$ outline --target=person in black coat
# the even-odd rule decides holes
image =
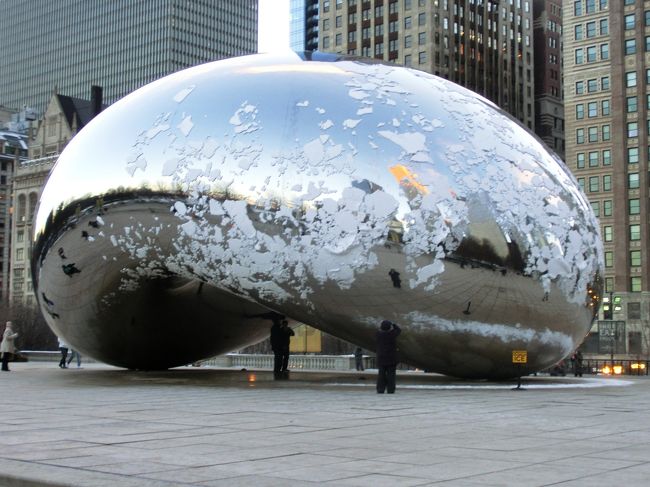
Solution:
[[[271,347],[274,354],[274,366],[273,370],[275,379],[280,379],[282,374],[282,368],[284,344],[284,340],[281,322],[281,319],[273,319],[273,323],[270,330],[270,337]]]
[[[291,336],[295,335],[294,331],[288,326],[288,320],[283,320],[280,327],[281,333],[281,370],[280,370],[282,378],[288,378],[288,364],[290,352],[290,342]]]
[[[378,369],[377,388],[377,393],[384,393],[384,391],[390,394],[395,393],[396,383],[396,367],[398,362],[397,353],[397,338],[401,332],[400,326],[385,319],[382,321],[379,329],[376,334],[377,347],[376,352],[376,360]]]

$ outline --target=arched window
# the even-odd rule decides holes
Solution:
[[[27,220],[31,223],[33,221],[36,207],[38,199],[38,196],[36,192],[31,192],[29,195],[29,211],[28,215],[29,220]]]
[[[18,224],[19,223],[24,223],[26,219],[26,197],[24,194],[20,194],[19,196],[18,194],[17,209],[16,216]]]

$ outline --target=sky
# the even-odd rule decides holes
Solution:
[[[258,23],[258,52],[268,52],[280,50],[285,50],[289,48],[289,0],[259,0]]]

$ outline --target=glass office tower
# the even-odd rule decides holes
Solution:
[[[11,108],[33,107],[42,112],[54,89],[69,96],[87,98],[91,85],[103,86],[104,101],[110,103],[149,82],[180,69],[209,61],[257,52],[258,0],[215,1],[211,0],[106,0],[98,1],[76,0],[51,0],[35,3],[28,0],[13,0],[10,7],[3,10],[3,28],[0,32],[1,57],[5,68],[0,76],[0,104]]]

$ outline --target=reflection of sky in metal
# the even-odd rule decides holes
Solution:
[[[199,66],[156,81],[110,107],[70,142],[44,190],[35,227],[38,234],[48,214],[61,203],[117,190],[139,188],[209,195],[226,191],[251,204],[266,205],[272,200],[288,208],[337,213],[342,205],[350,207],[351,181],[369,181],[375,189],[370,207],[377,218],[401,221],[408,237],[405,249],[412,256],[432,253],[436,259],[436,247],[453,236],[461,240],[470,228],[472,208],[485,205],[483,217],[497,223],[499,232],[493,228],[486,234],[499,240],[514,239],[529,249],[529,271],[545,275],[543,285],[557,278],[567,279],[565,292],[580,302],[587,284],[601,264],[602,252],[597,237],[598,227],[587,202],[568,173],[532,135],[489,102],[456,85],[421,72],[379,64],[366,65],[351,61],[305,62],[294,54],[248,56]],[[358,224],[339,217],[340,229],[321,236],[331,241],[339,237],[346,244],[330,246],[334,255],[341,255],[355,244]],[[432,264],[417,283],[435,287],[435,276],[445,270],[441,262]]]

